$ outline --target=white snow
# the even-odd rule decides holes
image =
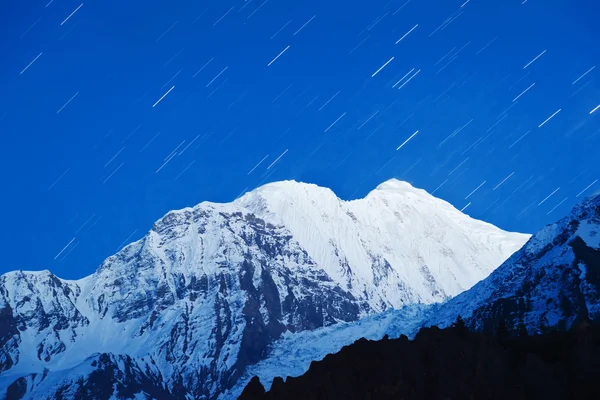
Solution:
[[[445,300],[471,287],[485,277],[525,243],[531,235],[505,232],[490,224],[473,219],[457,210],[452,205],[406,183],[393,179],[380,185],[363,199],[351,201],[340,200],[330,189],[289,181],[268,184],[242,196],[235,203],[270,221],[277,221],[288,229],[313,260],[320,266],[339,284],[361,299],[367,292],[369,303],[374,310],[381,311],[388,307],[397,307],[414,302],[432,303]],[[391,268],[379,283],[372,267],[376,260],[387,261]],[[423,270],[427,270],[435,282],[434,291]],[[346,264],[350,267],[351,273],[349,277]],[[408,290],[398,290],[403,285]]]

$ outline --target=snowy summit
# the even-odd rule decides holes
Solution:
[[[341,200],[329,189],[310,184],[287,181],[269,184],[245,195],[235,202],[261,218],[286,227],[315,262],[342,287],[369,303],[370,310],[378,311],[411,303],[429,303],[443,301],[468,289],[485,277],[527,241],[529,235],[505,232],[490,224],[473,219],[457,210],[454,206],[402,181],[391,179],[381,184],[363,199],[348,201]]]

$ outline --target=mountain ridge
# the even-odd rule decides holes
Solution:
[[[521,323],[534,332],[539,332],[545,328],[556,328],[560,326],[564,329],[572,325],[579,314],[586,314],[593,321],[600,321],[600,193],[586,198],[574,207],[568,215],[553,224],[549,224],[533,236],[525,245],[485,279],[477,284],[470,290],[457,296],[441,307],[438,313],[428,323],[432,325],[446,326],[460,314],[472,329],[492,330],[502,319],[510,329],[516,330]],[[490,299],[496,300],[492,305]]]

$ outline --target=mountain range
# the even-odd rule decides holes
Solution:
[[[498,313],[493,305],[498,296],[515,294],[506,290],[498,293],[498,280],[507,281],[507,275],[496,279],[492,288],[483,280],[503,262],[529,240],[529,235],[507,232],[463,214],[448,203],[400,181],[390,179],[359,200],[341,201],[330,189],[291,181],[267,184],[228,204],[205,203],[164,215],[145,236],[105,260],[94,274],[78,280],[62,280],[48,271],[33,272],[15,271],[0,276],[0,395],[10,399],[137,398],[186,399],[234,398],[257,370],[272,375],[275,366],[281,374],[298,364],[305,371],[309,363],[363,336],[378,338],[389,332],[409,333],[426,321],[448,323],[467,300],[471,306],[467,321],[474,326],[485,324],[481,316]],[[595,228],[577,227],[562,223],[547,234],[545,244],[564,238],[560,231],[570,229],[564,243],[579,236],[585,245],[567,245],[582,266],[591,264]],[[528,244],[528,260],[512,255],[508,263],[532,263],[541,248],[534,237]],[[532,323],[535,314],[523,308],[514,321]],[[574,217],[593,223],[587,202]],[[596,295],[586,285],[584,300]],[[581,276],[591,280],[596,272],[589,270]],[[544,321],[550,325],[555,321],[546,314]],[[536,305],[544,299],[535,297]]]

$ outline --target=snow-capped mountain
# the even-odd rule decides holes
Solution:
[[[10,272],[0,277],[0,394],[12,398],[144,398],[214,398],[234,385],[248,368],[267,357],[270,344],[282,336],[358,319],[391,308],[420,303],[429,304],[447,299],[471,287],[525,243],[529,235],[505,232],[489,224],[469,218],[447,203],[405,183],[394,180],[383,183],[363,199],[348,202],[338,199],[331,190],[297,182],[279,182],[263,186],[228,204],[203,203],[193,208],[170,212],[153,226],[146,236],[105,260],[95,273],[78,281],[61,280],[49,272]]]
[[[524,247],[512,256],[486,279],[446,303],[427,322],[431,325],[446,326],[454,321],[460,315],[471,328],[481,330],[494,330],[502,320],[510,330],[526,328],[530,332],[536,333],[545,328],[567,329],[580,317],[586,315],[590,320],[600,322],[600,194],[587,198],[575,207],[568,216],[553,224],[547,226],[532,237]]]

